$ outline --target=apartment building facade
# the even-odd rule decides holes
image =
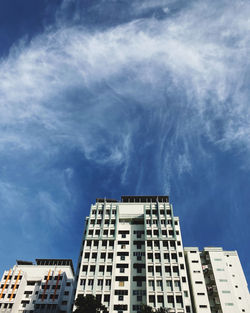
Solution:
[[[225,251],[221,248],[209,247],[205,248],[201,251],[196,247],[183,248],[179,218],[174,216],[172,207],[167,196],[122,196],[120,201],[109,199],[97,199],[95,204],[91,205],[90,214],[86,219],[85,226],[77,268],[75,277],[72,261],[68,259],[36,259],[36,264],[24,261],[18,261],[12,269],[5,271],[0,283],[0,313],[72,313],[74,299],[79,295],[95,295],[106,308],[109,313],[139,313],[143,304],[149,305],[155,309],[163,307],[170,313],[250,313],[250,299],[247,283],[236,251]]]
[[[77,271],[77,280],[76,297],[80,294],[94,294],[107,308],[109,312],[139,312],[143,303],[155,308],[166,307],[170,312],[181,313],[192,313],[191,301],[180,228],[178,217],[174,217],[172,207],[167,196],[123,196],[120,201],[105,199],[97,199],[96,203],[92,205],[89,217],[87,217],[85,229]]]
[[[43,313],[48,312],[59,313],[68,313],[72,312],[73,299],[74,295],[74,268],[71,260],[67,259],[36,259],[36,264],[25,261],[17,261],[17,264],[11,269],[5,271],[2,277],[0,285],[0,313]]]
[[[194,312],[215,313],[242,313],[240,312],[250,313],[250,301],[248,287],[238,255],[236,251],[225,251],[221,248],[212,247],[208,247],[201,251],[197,248],[192,247],[190,248],[185,248],[185,255],[192,298]]]

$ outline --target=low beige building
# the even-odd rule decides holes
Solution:
[[[37,259],[35,265],[31,262],[21,261],[17,261],[17,264],[11,269],[5,271],[2,277],[0,287],[0,312],[10,313],[28,313],[51,312],[70,313],[72,310],[74,283],[74,271],[72,261],[67,259]]]

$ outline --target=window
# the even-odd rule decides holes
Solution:
[[[154,287],[154,280],[149,280],[148,283],[149,283],[149,287]]]
[[[81,285],[85,286],[86,282],[86,279],[81,279],[80,281],[80,285]]]
[[[94,280],[93,279],[89,279],[88,281],[88,285],[91,286],[93,286]]]
[[[100,286],[103,286],[103,279],[98,279],[98,284],[96,285]]]
[[[159,241],[154,241],[154,246],[159,248]]]
[[[195,284],[202,284],[202,281],[195,281]]]
[[[163,296],[162,295],[158,295],[157,297],[157,301],[160,303],[163,303]]]
[[[104,295],[104,302],[109,302],[110,300],[110,295]]]
[[[137,297],[137,301],[142,301],[142,296],[140,295],[138,296]]]
[[[155,253],[155,259],[161,260],[160,259],[160,253]]]
[[[202,296],[206,294],[204,293],[197,293],[197,295],[202,295]]]
[[[128,295],[128,290],[115,290],[115,295]]]
[[[198,260],[192,260],[192,263],[199,263]]]
[[[165,266],[165,270],[166,276],[171,276],[171,270],[170,266]]]
[[[188,297],[188,291],[184,291],[184,297]]]
[[[106,284],[105,282],[106,286],[111,286],[111,279],[106,279]]]
[[[175,242],[174,241],[170,241],[170,248],[175,249]]]
[[[186,277],[182,277],[182,282],[186,282]]]
[[[168,253],[164,253],[164,259],[169,261],[169,254]]]
[[[167,302],[170,304],[174,304],[174,297],[172,296],[167,296]]]
[[[153,295],[149,295],[149,302],[151,303],[155,303],[155,296]]]
[[[99,272],[105,273],[104,272],[104,265],[100,265],[99,268]]]
[[[177,262],[177,254],[175,253],[171,253],[171,257],[173,261]]]
[[[101,253],[101,259],[105,259],[106,257],[106,253]]]
[[[108,265],[107,268],[107,272],[112,272],[112,266]]]
[[[207,308],[207,305],[199,305],[199,308]]]
[[[124,287],[124,281],[119,281],[119,287]]]
[[[140,311],[141,309],[141,305],[133,305],[133,311]],[[118,313],[119,313],[119,312],[118,311]]]
[[[126,238],[126,234],[122,234],[122,238]]]
[[[114,310],[116,310],[127,311],[128,307],[127,305],[123,305],[119,304],[121,305],[114,305]]]
[[[180,281],[174,281],[174,285],[176,290],[180,291]]]
[[[173,230],[169,230],[169,236],[173,237],[174,233]]]
[[[120,260],[125,260],[125,256],[123,254],[121,257],[120,255]]]
[[[173,276],[179,276],[179,271],[178,266],[173,266]]]
[[[124,296],[123,295],[119,295],[118,298],[119,301],[123,301],[124,300]]]
[[[120,268],[120,273],[124,273],[125,272],[125,268]]]
[[[166,281],[167,291],[172,291],[172,281],[168,280]]]
[[[177,304],[181,304],[182,307],[183,303],[182,296],[176,296],[176,302]]]
[[[82,272],[87,272],[88,265],[87,267],[87,265],[83,265],[82,268]]]
[[[152,248],[152,241],[148,241],[147,244],[147,246]]]

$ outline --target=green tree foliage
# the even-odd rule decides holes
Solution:
[[[96,297],[92,295],[88,295],[84,296],[82,295],[78,295],[77,299],[75,300],[75,304],[76,308],[74,311],[74,313],[97,313],[101,312],[106,313],[107,311],[107,310],[104,305],[102,305],[100,301],[96,299]]]
[[[162,307],[155,310],[151,307],[147,305],[142,305],[142,307],[140,313],[167,313],[168,311],[167,309]]]
[[[142,307],[140,311],[140,313],[153,313],[153,311],[152,307],[151,307],[147,305],[142,305]]]
[[[161,307],[162,308],[159,308],[154,312],[159,313],[166,313],[169,311],[165,308]]]

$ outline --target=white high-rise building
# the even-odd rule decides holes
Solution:
[[[200,252],[198,248],[185,248],[185,255],[191,292],[192,296],[194,311],[196,313],[204,312],[205,313],[242,313],[240,312],[250,313],[250,302],[249,293],[246,280],[242,269],[238,255],[236,251],[225,251],[221,248],[209,247]]]
[[[53,313],[71,313],[72,309],[74,292],[74,271],[72,261],[68,259],[36,259],[36,264],[25,261],[17,261],[17,264],[11,269],[4,272],[0,285],[0,312],[3,313]]]
[[[186,268],[179,221],[178,217],[174,217],[172,207],[167,196],[123,196],[120,202],[107,199],[98,199],[91,207],[90,215],[86,219],[85,229],[77,271],[77,282],[76,297],[80,294],[93,294],[107,307],[109,312],[128,313],[140,312],[141,304],[146,304],[155,308],[164,307],[169,308],[168,312],[183,313],[188,313],[192,312],[191,300]]]

